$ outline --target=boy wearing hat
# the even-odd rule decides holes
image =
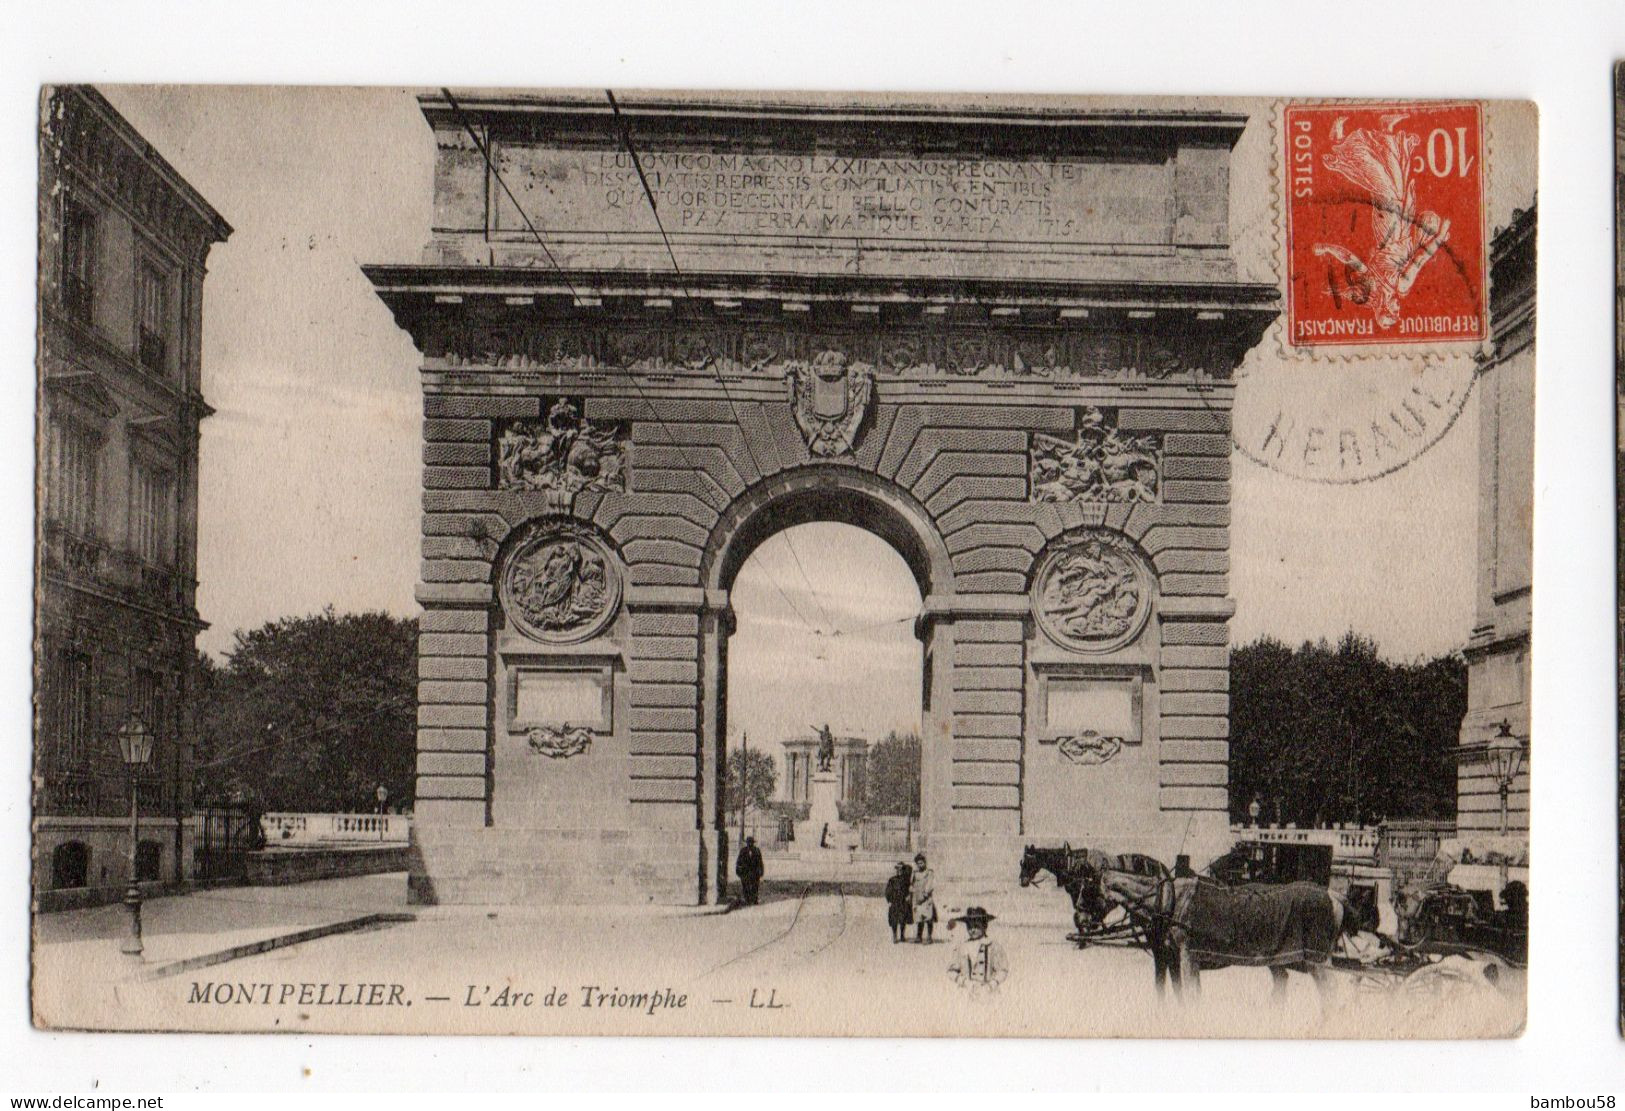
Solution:
[[[1009,970],[1007,955],[1001,944],[987,937],[988,924],[996,917],[981,906],[971,906],[961,915],[949,920],[950,931],[957,921],[965,924],[967,937],[956,948],[948,970],[959,987],[988,992],[996,991],[1006,978]]]

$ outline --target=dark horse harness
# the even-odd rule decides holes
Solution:
[[[1104,861],[1116,860],[1117,866],[1095,864],[1086,850],[1076,850],[1065,846],[1054,850],[1039,850],[1033,862],[1038,870],[1025,882],[1038,885],[1038,871],[1050,871],[1057,883],[1072,899],[1075,913],[1086,913],[1099,921],[1108,905],[1104,884],[1105,871],[1115,871],[1143,877],[1155,884],[1150,896],[1138,897],[1119,892],[1125,910],[1133,920],[1136,911],[1159,928],[1171,920],[1173,911],[1172,878],[1163,869],[1161,874],[1151,874],[1132,867],[1122,867],[1129,858],[1100,855]],[[1084,905],[1085,885],[1092,885],[1097,905],[1089,908]],[[1055,868],[1057,855],[1064,861],[1060,869]]]
[[[1118,898],[1131,913],[1138,911],[1158,924],[1165,925],[1172,921],[1174,909],[1173,878],[1169,876],[1148,877],[1154,884],[1148,896],[1136,896],[1118,889]],[[1097,870],[1096,882],[1100,889],[1102,903],[1106,901],[1104,882],[1104,870]],[[1125,871],[1120,869],[1106,869],[1116,871]]]

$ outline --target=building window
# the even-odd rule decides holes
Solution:
[[[162,739],[169,725],[167,718],[168,704],[165,675],[145,668],[137,668],[135,678],[131,709],[157,738]]]
[[[97,438],[82,428],[66,421],[54,421],[49,425],[46,499],[48,516],[76,535],[91,536],[95,532],[98,468],[100,443]]]
[[[171,735],[172,724],[169,718],[168,678],[162,673],[139,667],[135,671],[130,709],[146,726],[153,738],[154,746],[153,759],[139,768],[138,777],[144,785],[142,789],[145,795],[154,800],[158,797],[150,793],[162,777],[160,754]]]
[[[167,566],[172,557],[171,528],[173,488],[169,473],[138,460],[132,463],[131,500],[131,539],[134,552],[144,562],[157,566]]]
[[[143,262],[139,267],[137,279],[137,304],[139,325],[138,346],[139,360],[143,367],[156,373],[163,373],[167,366],[168,318],[167,276],[161,269],[149,262]]]
[[[79,204],[68,201],[63,207],[61,295],[64,309],[73,318],[87,324],[91,322],[93,313],[96,234],[96,221],[93,212]]]
[[[56,739],[58,765],[65,769],[79,769],[88,765],[94,732],[94,688],[91,657],[79,651],[70,649],[63,652],[59,658]]]

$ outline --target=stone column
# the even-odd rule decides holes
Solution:
[[[703,854],[700,902],[718,904],[726,901],[730,871],[729,829],[723,807],[726,776],[726,677],[727,639],[736,627],[726,591],[707,591],[703,607],[698,616],[700,695],[697,756],[698,792],[698,818]]]

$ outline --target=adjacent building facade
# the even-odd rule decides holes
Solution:
[[[208,251],[232,232],[226,222],[93,88],[69,85],[44,91],[40,135],[36,670],[34,780],[34,890],[41,901],[61,903],[122,889],[129,876],[129,779],[118,746],[118,728],[137,717],[155,737],[152,759],[139,775],[141,827],[135,870],[141,881],[170,882],[188,877],[192,852],[190,715],[185,712],[200,622],[195,603],[199,423],[209,412],[199,389],[202,292]]]
[[[1230,160],[1245,114],[1074,102],[1008,108],[948,99],[901,107],[873,98],[636,97],[484,94],[421,100],[438,147],[431,238],[420,264],[367,267],[376,289],[422,352],[424,467],[414,897],[445,902],[709,901],[725,890],[730,853],[722,780],[733,578],[754,549],[782,528],[825,519],[861,526],[890,542],[914,572],[922,596],[922,840],[941,876],[1008,876],[1025,840],[1121,845],[1164,856],[1216,854],[1228,847],[1229,561],[1232,371],[1280,310],[1275,286],[1240,280],[1230,247]]]
[[[1464,837],[1502,833],[1502,788],[1506,789],[1506,833],[1527,839],[1529,827],[1529,711],[1534,437],[1536,208],[1521,209],[1491,244],[1491,297],[1492,349],[1482,366],[1478,382],[1480,418],[1478,566],[1476,622],[1464,652],[1468,661],[1468,711],[1461,726],[1457,781],[1457,831]],[[1523,750],[1514,776],[1503,785],[1491,754],[1498,737],[1520,740]]]

